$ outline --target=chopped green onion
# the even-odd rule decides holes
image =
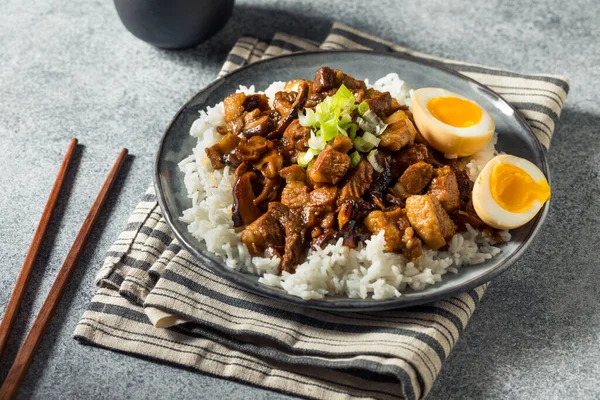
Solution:
[[[363,118],[359,117],[358,116],[356,120],[358,124],[358,125],[362,130],[367,131],[375,131],[376,129],[376,127]]]
[[[332,100],[331,99],[332,96],[329,97],[326,97],[321,103],[317,104],[315,108],[315,112],[319,120],[319,121],[316,122],[320,122],[321,118],[322,117],[328,114],[329,114],[329,110],[332,106],[331,105]]]
[[[335,138],[338,134],[337,124],[333,121],[328,121],[321,124],[321,128],[320,130],[323,141],[327,142]]]
[[[298,165],[299,165],[304,168],[306,168],[309,162],[313,159],[315,155],[311,149],[310,149],[306,152],[300,153],[298,156],[297,161]]]
[[[354,151],[349,155],[350,157],[350,168],[352,168],[356,167],[359,163],[362,157],[358,151]]]
[[[347,126],[346,131],[348,135],[351,139],[354,139],[356,136],[356,132],[357,134],[358,127],[356,124],[352,123]]]
[[[316,114],[312,109],[308,108],[304,109],[304,114],[300,113],[298,114],[298,118],[301,125],[307,127],[313,126],[314,124],[318,122],[318,119]]]
[[[375,134],[378,136],[379,136],[384,133],[388,125],[386,124],[382,125],[379,125],[376,130]]]
[[[377,147],[379,145],[380,141],[380,139],[378,138],[373,134],[369,132],[364,132],[364,133],[362,136],[364,140],[368,143],[370,143],[375,147]]]
[[[343,124],[344,125],[350,123],[352,120],[352,116],[348,113],[344,113],[339,116],[339,124]]]
[[[379,125],[384,125],[384,123],[378,115],[372,110],[368,110],[363,116],[368,122]]]
[[[367,159],[371,164],[372,165],[374,170],[380,173],[384,170],[382,166],[378,162],[376,157],[378,152],[377,150],[374,150],[370,151],[367,157]]]
[[[340,135],[348,136],[347,128],[352,121],[352,113],[356,106],[356,99],[353,93],[345,86],[342,84],[334,95],[326,97],[321,103],[317,104],[314,110],[306,109],[304,113],[299,115],[299,121],[302,126],[311,127],[316,133],[316,135],[321,137],[323,142],[327,142]]]
[[[318,150],[319,152],[325,148],[326,142],[324,142],[320,136],[318,137],[313,134],[311,134],[311,136],[309,140],[308,141],[308,146],[313,150]]]
[[[363,152],[367,152],[371,150],[375,147],[373,144],[366,141],[360,136],[358,136],[352,140],[354,148],[358,151]]]
[[[375,112],[371,110],[368,110],[363,116],[366,122],[370,125],[374,127],[374,129],[368,130],[374,132],[378,137],[384,131],[387,126]]]
[[[367,152],[373,149],[379,145],[380,139],[371,133],[366,132],[361,136],[355,137],[352,141],[355,149],[361,152]]]
[[[352,100],[353,104],[356,101],[354,96],[352,92],[344,85],[342,84],[334,96],[336,96],[342,99],[347,100]]]
[[[310,161],[324,149],[327,143],[339,136],[347,136],[353,139],[358,139],[357,151],[366,152],[375,147],[379,142],[377,138],[371,134],[367,136],[368,142],[363,138],[356,138],[358,126],[352,122],[352,112],[357,108],[355,95],[344,85],[341,85],[334,95],[326,97],[321,103],[317,104],[314,110],[308,108],[298,117],[301,125],[312,128],[311,136],[308,142],[309,149],[305,152],[298,155],[297,161],[300,166],[306,167]],[[356,150],[352,156],[357,164],[360,160],[360,155]]]
[[[366,112],[370,110],[370,106],[369,105],[366,101],[362,101],[358,106],[357,110],[359,114],[359,115],[363,116]]]

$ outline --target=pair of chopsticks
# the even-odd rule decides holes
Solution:
[[[50,322],[71,275],[75,264],[88,239],[93,227],[123,164],[128,153],[127,149],[122,149],[81,227],[69,252],[42,307],[0,390],[0,400],[13,399],[33,359],[36,350]],[[77,145],[77,139],[72,139],[70,143],[37,228],[32,242],[17,280],[5,313],[0,325],[0,358],[5,347],[11,329],[23,298],[28,281],[60,192],[67,171]]]

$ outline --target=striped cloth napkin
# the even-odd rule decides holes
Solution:
[[[311,398],[336,399],[360,398],[369,399],[423,398],[430,390],[442,366],[487,288],[487,284],[452,298],[413,308],[383,312],[359,313],[338,313],[296,308],[258,296],[221,278],[202,265],[180,246],[173,237],[161,214],[154,191],[150,188],[135,209],[124,230],[109,251],[97,278],[98,290],[76,328],[74,337],[81,342],[183,366],[274,390]],[[527,75],[437,58],[415,52],[336,22],[323,44],[279,33],[268,43],[252,37],[242,37],[228,56],[220,75],[257,60],[302,50],[333,49],[368,49],[406,53],[456,70],[494,89],[514,105],[524,116],[543,145],[548,147],[569,88],[566,78],[549,75]]]

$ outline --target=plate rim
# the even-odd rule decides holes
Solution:
[[[545,203],[542,209],[533,219],[534,225],[532,229],[519,245],[515,251],[488,272],[463,282],[455,286],[442,289],[429,294],[423,293],[407,299],[402,296],[394,298],[379,300],[356,298],[348,298],[337,300],[333,297],[306,300],[263,284],[253,285],[238,275],[246,273],[231,269],[225,266],[224,262],[219,261],[220,268],[213,267],[214,261],[204,255],[185,239],[175,226],[163,195],[159,166],[161,162],[165,140],[173,125],[182,113],[194,99],[231,77],[248,69],[281,59],[313,55],[341,54],[374,55],[397,58],[424,65],[450,74],[467,81],[495,96],[513,111],[512,115],[534,140],[541,156],[542,169],[551,184],[550,176],[546,154],[546,150],[518,110],[499,94],[487,86],[457,71],[441,65],[433,60],[429,61],[410,54],[367,50],[314,50],[296,52],[277,56],[244,65],[225,75],[216,79],[197,92],[179,108],[163,132],[154,162],[153,184],[158,204],[165,220],[171,231],[184,248],[218,275],[260,296],[280,300],[286,303],[320,310],[346,312],[369,311],[379,311],[403,308],[425,304],[448,298],[454,295],[467,292],[490,281],[505,271],[517,261],[538,233],[549,211],[549,202]]]

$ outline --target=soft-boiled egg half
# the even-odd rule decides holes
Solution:
[[[551,195],[549,184],[544,174],[536,165],[525,159],[509,155],[499,155],[490,160],[479,174],[475,182],[472,193],[473,205],[477,214],[484,223],[498,229],[513,229],[526,224],[539,212],[545,202],[549,200]]]
[[[412,98],[412,111],[417,128],[427,142],[434,148],[450,158],[469,156],[483,149],[494,135],[495,123],[488,111],[475,102],[459,94],[440,88],[422,88],[415,91]]]

